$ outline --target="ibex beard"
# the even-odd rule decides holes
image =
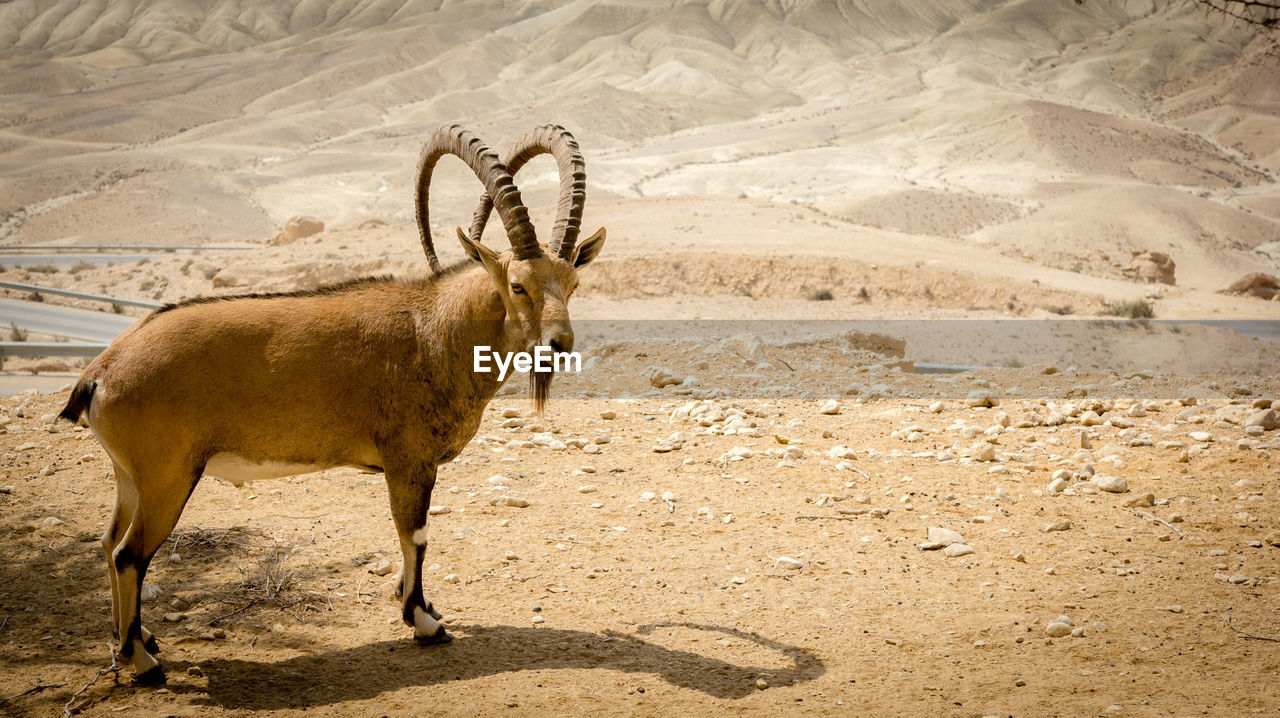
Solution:
[[[551,346],[541,345],[533,347],[533,352],[495,352],[487,344],[473,347],[473,371],[477,373],[490,373],[496,369],[498,382],[504,382],[510,370],[529,373],[530,393],[538,413],[542,414],[549,395],[552,380],[556,371],[581,372],[582,361],[580,353],[572,351],[555,351]]]

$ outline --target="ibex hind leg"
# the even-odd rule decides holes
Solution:
[[[428,510],[436,473],[434,466],[422,465],[407,469],[396,470],[388,468],[387,475],[389,498],[403,553],[403,567],[399,589],[403,621],[413,628],[415,640],[424,645],[450,642],[452,637],[439,622],[441,615],[423,595],[421,573],[427,539]]]
[[[134,488],[132,479],[119,464],[113,462],[115,478],[117,483],[117,499],[111,520],[101,539],[102,546],[106,557],[111,590],[112,610],[112,637],[118,642],[125,627],[121,626],[119,578],[114,559],[115,551],[120,544],[137,508],[137,494]],[[142,632],[143,643],[147,652],[154,655],[160,652],[156,639],[150,631],[143,627]]]
[[[199,476],[199,472],[182,471],[178,478],[166,480],[135,477],[134,486],[138,490],[137,507],[121,540],[113,551],[112,562],[117,573],[120,625],[120,657],[132,663],[136,681],[141,684],[157,684],[166,681],[163,670],[146,645],[151,634],[141,624],[141,587],[151,560],[156,552],[172,531]]]

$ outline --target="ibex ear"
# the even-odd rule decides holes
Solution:
[[[507,284],[507,272],[498,253],[478,241],[473,240],[466,236],[462,228],[457,227],[457,236],[467,255],[473,260],[482,264],[491,278],[509,316],[515,317]]]
[[[606,230],[602,227],[595,232],[592,236],[585,240],[578,243],[573,261],[574,267],[580,267],[589,263],[599,254],[603,247],[606,236]]]
[[[498,253],[480,242],[468,238],[460,226],[456,228],[458,238],[468,256],[473,260],[481,263],[492,277],[499,287],[505,287],[506,279],[506,273]]]

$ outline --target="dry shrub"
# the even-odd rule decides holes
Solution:
[[[1121,302],[1107,303],[1104,310],[1105,315],[1124,317],[1131,319],[1150,319],[1155,317],[1154,309],[1150,303],[1144,299]]]

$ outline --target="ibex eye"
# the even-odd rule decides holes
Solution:
[[[526,293],[522,285],[517,283],[512,282],[511,287],[512,291],[517,294],[521,294]]]

